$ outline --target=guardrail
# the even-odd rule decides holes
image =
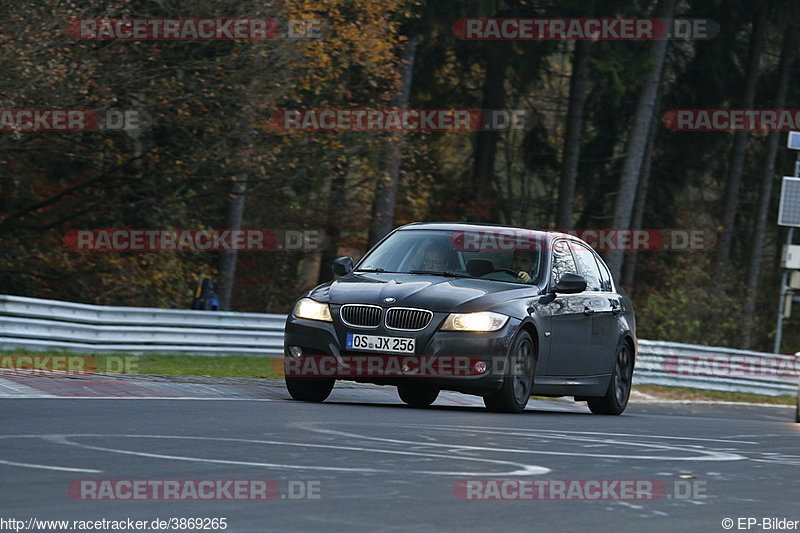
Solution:
[[[269,356],[282,354],[282,344],[285,315],[127,307],[100,306],[14,296],[0,295],[0,350],[61,350],[86,353],[118,352],[215,355],[258,355]]]
[[[639,339],[639,352],[634,375],[634,384],[647,384],[689,387],[711,390],[738,392],[747,392],[770,395],[793,394],[798,391],[798,377],[800,373],[800,357],[793,355],[785,355],[718,347]]]
[[[0,350],[60,350],[85,353],[107,353],[111,352],[215,355],[245,355],[276,356],[282,354],[283,331],[286,315],[270,314],[100,306],[14,296],[0,295]],[[770,395],[793,394],[798,390],[799,357],[725,348],[639,339],[639,354],[633,383],[691,387],[725,391],[750,392]]]

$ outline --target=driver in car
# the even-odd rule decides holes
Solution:
[[[448,271],[451,267],[450,261],[444,250],[434,247],[430,247],[425,253],[423,257],[421,269],[431,271]]]
[[[533,261],[531,255],[525,252],[515,251],[513,256],[511,269],[517,272],[516,276],[521,282],[528,283],[532,280],[530,273],[533,267]]]

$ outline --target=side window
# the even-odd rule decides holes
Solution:
[[[582,245],[574,244],[572,247],[578,269],[578,273],[586,279],[587,285],[587,291],[601,291],[601,275],[592,251]]]
[[[552,283],[556,284],[563,274],[568,273],[578,274],[572,254],[569,249],[570,247],[566,241],[558,241],[554,243],[553,251],[552,272]]]
[[[607,267],[600,257],[594,256],[600,270],[602,291],[610,292],[612,289],[611,275]]]

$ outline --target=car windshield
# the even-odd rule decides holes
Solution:
[[[524,283],[535,283],[539,280],[543,256],[537,235],[529,230],[443,230],[408,229],[397,231],[364,257],[355,271],[423,274],[490,279],[501,281]]]

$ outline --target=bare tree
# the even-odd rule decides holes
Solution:
[[[722,225],[723,229],[719,239],[719,246],[717,252],[717,264],[719,269],[726,269],[730,254],[739,204],[739,195],[747,150],[748,132],[743,130],[737,130],[734,139],[722,210]],[[765,44],[768,8],[766,2],[760,2],[751,36],[747,68],[745,88],[742,106],[748,109],[753,107],[758,79],[760,58]]]
[[[477,133],[474,155],[474,163],[469,190],[469,194],[472,205],[470,213],[473,217],[494,219],[498,208],[498,197],[496,186],[495,166],[498,142],[500,138],[500,132],[495,130],[482,131]],[[493,43],[493,47],[487,51],[485,62],[485,74],[482,92],[483,93],[482,106],[484,110],[500,109],[505,106],[506,98],[505,84],[509,59],[509,51],[504,42]]]
[[[590,75],[589,61],[591,52],[590,41],[586,40],[577,40],[575,46],[572,62],[572,72],[567,113],[565,124],[565,132],[562,156],[562,173],[559,184],[559,194],[557,214],[557,227],[563,229],[572,228],[575,192],[583,128],[583,117],[590,86]]]
[[[637,189],[637,194],[634,209],[632,224],[632,228],[641,228],[643,222],[647,197],[652,170],[653,148],[657,134],[657,129],[658,121],[653,120],[651,123],[640,177]],[[638,258],[638,251],[629,252],[629,257],[624,263],[622,283],[629,291],[633,286]]]
[[[612,223],[613,229],[626,230],[630,228],[631,218],[637,191],[640,172],[644,158],[649,129],[656,107],[656,101],[658,90],[662,77],[667,48],[668,40],[659,38],[651,43],[649,54],[651,62],[651,70],[645,81],[640,93],[627,146],[627,153],[619,182]],[[608,265],[614,278],[618,280],[621,274],[624,252],[614,250],[606,254]],[[656,10],[656,17],[664,19],[672,18],[675,0],[659,0]]]
[[[403,140],[404,132],[391,132],[389,136],[386,161],[385,172],[377,182],[377,189],[373,207],[372,221],[369,229],[368,244],[371,247],[392,230],[393,225],[400,169],[402,161]],[[406,41],[402,53],[401,76],[401,85],[394,99],[394,106],[400,108],[407,108],[410,100],[410,94],[413,77],[413,69],[419,37],[415,35]]]
[[[223,252],[220,262],[219,274],[220,280],[219,301],[221,310],[227,311],[231,309],[237,259],[237,250],[233,249]],[[240,230],[243,219],[247,186],[247,174],[239,174],[233,182],[228,212],[227,229],[234,230]]]
[[[757,213],[752,237],[747,277],[747,288],[743,310],[743,315],[750,318],[754,315],[760,269],[763,258],[764,242],[768,213],[775,177],[775,167],[780,135],[779,131],[772,131],[768,134],[764,156],[764,162],[760,185],[760,194]],[[775,101],[775,108],[782,109],[785,105],[792,65],[795,59],[797,42],[795,34],[796,30],[789,28],[786,32],[779,65],[778,84],[777,93]],[[753,336],[753,320],[744,320],[742,326],[742,348],[748,349],[752,346]]]

